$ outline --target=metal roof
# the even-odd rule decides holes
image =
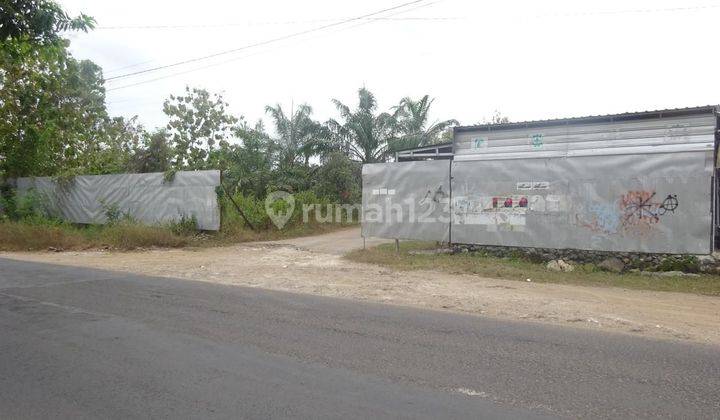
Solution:
[[[553,119],[524,121],[520,122],[496,123],[454,127],[454,132],[483,131],[490,131],[510,129],[540,127],[558,125],[567,125],[624,121],[657,118],[671,116],[685,116],[709,113],[715,113],[718,109],[718,105],[707,105],[705,106],[679,108],[611,114]]]
[[[420,150],[432,148],[449,147],[450,147],[454,144],[451,140],[450,142],[439,143],[435,144],[431,144],[423,146],[412,147],[408,148],[393,150],[392,153],[407,152],[407,151],[416,150]]]

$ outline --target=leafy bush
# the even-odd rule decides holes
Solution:
[[[55,217],[51,209],[49,197],[45,194],[33,189],[18,195],[14,190],[6,191],[0,196],[0,213],[4,219],[16,220],[31,219],[41,219],[45,218],[50,219]]]
[[[315,185],[313,189],[317,196],[326,197],[337,203],[355,203],[359,202],[361,195],[361,164],[352,161],[343,154],[339,152],[333,152],[319,169],[315,175]]]
[[[113,225],[117,223],[122,219],[130,220],[130,216],[128,213],[124,212],[120,209],[119,205],[115,203],[108,204],[104,200],[100,200],[100,204],[103,209],[104,214],[108,225]]]
[[[690,273],[696,273],[700,271],[700,264],[697,257],[690,255],[683,256],[670,256],[663,259],[657,268],[657,271],[680,271]]]
[[[197,217],[196,219],[195,215],[188,216],[182,214],[180,220],[172,223],[168,226],[171,231],[177,235],[186,236],[192,235],[197,232],[198,228]]]

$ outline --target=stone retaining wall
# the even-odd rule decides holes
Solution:
[[[611,252],[568,249],[553,249],[492,246],[452,244],[453,253],[468,252],[497,257],[511,257],[522,258],[539,263],[546,263],[551,261],[560,260],[576,264],[594,264],[606,270],[619,272],[628,271],[680,271],[688,273],[704,272],[720,274],[720,260],[711,255],[701,255],[653,254],[626,252]]]

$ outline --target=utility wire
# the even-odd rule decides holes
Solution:
[[[278,38],[215,54],[165,66],[160,66],[126,75],[122,75],[105,79],[110,80],[162,69],[187,63],[206,59],[253,47],[272,43],[295,36],[317,31],[352,21],[366,21],[351,28],[375,21],[389,20],[426,20],[422,18],[393,18],[392,16],[435,4],[440,1],[436,1],[393,14],[387,17],[369,18],[362,16],[343,20],[330,25],[312,29],[298,33],[288,35]],[[631,13],[646,13],[688,11],[719,8],[720,5],[703,5],[700,6],[646,9],[631,9],[607,11],[599,11],[557,14],[538,15],[534,17],[582,16],[591,15],[613,15]],[[107,92],[141,85],[180,75],[189,73],[224,64],[259,54],[267,51],[234,58],[220,62],[180,72],[173,73],[156,78],[107,89]],[[406,3],[364,16],[375,15],[400,8],[412,4],[419,3],[425,0],[419,0]],[[123,67],[128,68],[135,67],[147,63],[147,61]],[[440,20],[451,19],[465,19],[463,18],[436,18]],[[114,72],[122,68],[113,70]]]
[[[185,60],[169,64],[146,69],[107,78],[106,81],[116,80],[163,69],[175,67],[233,53],[251,48],[270,44],[307,34],[316,32],[348,23],[361,20],[384,13],[411,5],[420,3],[427,0],[413,0],[402,4],[363,15],[350,18],[340,21],[302,31],[296,32],[267,40],[258,42],[208,55]]]
[[[405,20],[409,21],[420,20],[425,20],[425,18],[408,17],[406,18],[393,18],[395,16],[413,11],[433,5],[445,0],[437,0],[433,2],[419,5],[408,9],[393,13],[387,16],[372,18],[364,20],[361,20],[363,23],[349,27],[350,28],[361,26],[366,23],[371,23],[374,21],[380,21]],[[156,61],[155,59],[148,60],[134,63],[106,71],[105,75],[116,73],[122,70],[138,67]],[[447,20],[457,20],[463,18],[428,18],[436,21]],[[310,22],[333,21],[337,21],[340,19],[324,19],[326,20],[303,21],[295,21],[298,22]],[[236,60],[232,59],[218,64],[222,64]],[[200,69],[203,69],[212,66],[201,67]],[[184,74],[188,72],[183,72],[181,73],[174,73],[177,74]],[[197,25],[198,28],[206,25]],[[186,27],[182,25],[178,27]],[[173,76],[172,74],[167,77]],[[248,56],[243,56],[243,58]]]
[[[106,92],[123,89],[154,82],[165,79],[194,72],[240,60],[253,56],[270,52],[266,50],[267,51],[259,51],[254,53],[241,56],[195,68],[179,72],[172,73],[155,78],[106,89]],[[389,15],[390,16],[396,16],[400,14],[410,12],[422,8],[428,7],[443,1],[444,0],[438,0],[433,2],[422,4],[406,10],[401,10]],[[339,29],[339,31],[342,31],[351,29],[374,22],[365,20],[357,24]]]
[[[148,60],[141,62],[126,65],[109,70],[104,73],[113,73],[118,72],[121,70],[125,70],[131,68],[137,67],[142,65],[151,63],[155,61],[154,59],[150,59],[152,60]]]
[[[179,29],[205,29],[253,26],[278,25],[285,25],[306,24],[328,22],[340,22],[345,19],[340,18],[336,19],[323,19],[270,22],[272,21],[258,22],[249,21],[245,23],[202,24],[170,25],[127,25],[105,26],[100,26],[93,28],[96,30],[163,30],[168,29],[172,30]],[[466,19],[462,17],[402,17],[398,18],[384,17],[370,17],[364,19],[368,20],[387,21],[448,21]]]
[[[337,19],[322,19],[306,20],[284,21],[248,21],[244,23],[224,23],[216,24],[212,23],[204,24],[129,25],[96,26],[94,30],[161,30],[168,29],[172,30],[177,29],[204,29],[251,26],[308,24],[312,23],[333,22],[340,22],[344,20],[339,18]],[[557,13],[541,14],[536,17],[546,17],[557,16],[564,17],[625,14],[654,13],[665,12],[688,11],[716,8],[720,7],[720,5],[701,5],[697,6],[662,8],[626,9],[617,10]],[[444,21],[467,20],[471,18],[465,17],[402,17],[398,18],[386,17],[370,17],[363,19],[383,21]]]
[[[684,7],[664,8],[631,9],[617,10],[561,13],[554,13],[535,15],[536,18],[549,17],[568,17],[602,15],[614,15],[648,13],[677,12],[720,8],[720,5],[705,5]],[[112,26],[96,27],[96,29],[188,29],[215,28],[241,26],[246,25],[239,23],[231,23],[227,24],[207,24],[185,25],[162,25]],[[358,20],[385,21],[446,21],[467,20],[470,18],[462,17],[373,17],[369,18],[358,18]],[[328,19],[314,19],[316,20],[279,21],[273,22],[271,21],[259,22],[255,24],[292,24],[326,22],[336,22],[339,24],[348,20]],[[151,62],[156,60],[149,60],[113,69],[106,73],[114,73],[125,69],[137,67]],[[107,81],[136,74],[140,74],[145,71],[141,71],[126,75],[119,75],[106,78]],[[152,71],[155,69],[147,69],[147,71]],[[251,21],[247,24],[253,24]],[[185,72],[176,74],[185,74]],[[159,69],[164,67],[159,66]]]

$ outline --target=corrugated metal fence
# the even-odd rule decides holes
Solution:
[[[546,124],[534,126],[512,125],[496,131],[492,126],[460,128],[454,135],[455,160],[365,165],[363,169],[363,209],[369,211],[381,201],[386,208],[403,207],[402,219],[385,211],[381,221],[364,218],[363,236],[446,241],[471,244],[597,250],[603,251],[705,254],[711,252],[713,239],[713,184],[716,117],[712,109],[705,112],[615,121]],[[428,223],[413,216],[430,210],[430,215],[448,217]],[[441,189],[445,195],[432,193]]]
[[[74,223],[95,224],[102,224],[107,221],[106,212],[111,206],[139,221],[150,224],[178,221],[183,217],[196,217],[199,230],[220,230],[220,212],[217,197],[216,189],[220,184],[220,171],[214,170],[206,171],[177,172],[171,180],[165,180],[164,173],[124,174],[81,176],[74,177],[66,183],[59,183],[50,177],[21,178],[17,179],[17,188],[19,196],[32,190],[36,191],[44,200],[52,212]]]

